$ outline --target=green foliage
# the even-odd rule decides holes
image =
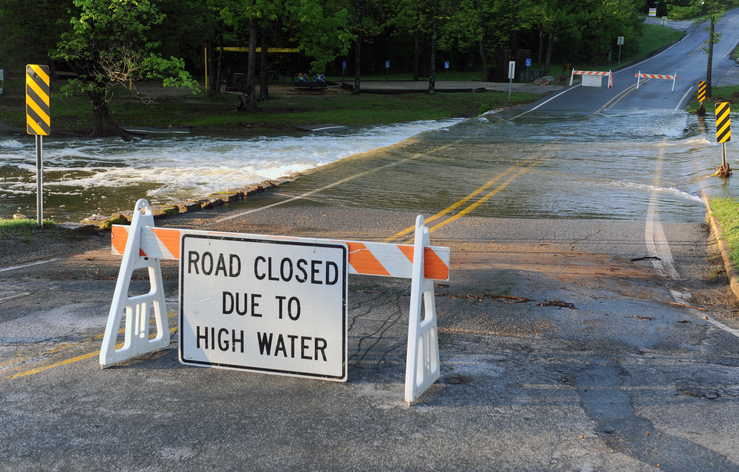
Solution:
[[[43,221],[44,226],[43,229],[38,227],[36,220],[25,219],[11,220],[0,219],[0,239],[16,238],[25,243],[29,243],[35,235],[43,231],[49,234],[58,235],[59,233],[58,229],[52,221],[48,220]]]
[[[730,251],[731,259],[734,265],[739,265],[739,202],[731,198],[711,197],[710,202],[712,214],[718,221],[720,225],[724,240],[728,244]]]
[[[61,93],[69,95],[75,92],[93,92],[108,97],[111,85],[116,84],[126,85],[131,81],[151,79],[167,79],[166,85],[197,87],[196,83],[184,69],[184,61],[176,58],[164,59],[155,50],[159,44],[148,40],[147,32],[164,21],[165,17],[150,0],[72,0],[77,9],[70,20],[71,29],[62,34],[53,57],[68,62],[79,76],[61,89]]]

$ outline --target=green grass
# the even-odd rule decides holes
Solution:
[[[725,198],[715,197],[711,197],[710,203],[712,214],[718,221],[720,225],[724,240],[728,245],[730,249],[730,257],[732,262],[735,266],[739,266],[739,202],[729,197]]]
[[[28,243],[32,241],[35,236],[42,232],[56,236],[60,235],[59,229],[56,227],[55,223],[49,220],[44,220],[44,225],[43,229],[38,226],[36,220],[25,219],[11,220],[0,219],[0,239],[16,238],[23,242]]]
[[[173,97],[162,96],[149,106],[126,96],[127,92],[121,89],[109,104],[111,115],[119,125],[154,127],[180,126],[222,130],[250,128],[269,129],[291,129],[299,125],[326,123],[358,126],[475,116],[489,109],[532,102],[538,99],[540,95],[516,93],[508,103],[508,92],[464,93],[439,93],[432,95],[420,93],[387,95],[373,94],[353,95],[346,91],[333,89],[320,93],[300,93],[278,94],[279,89],[293,93],[293,84],[274,84],[269,87],[272,92],[270,100],[258,103],[258,113],[236,112],[237,94],[227,94],[215,99],[204,94],[186,94]],[[83,131],[90,128],[91,120],[91,105],[84,97],[62,97],[52,94],[51,104],[52,116],[52,134],[56,131]],[[23,91],[11,87],[10,96],[6,96],[0,109],[0,123],[20,131],[25,130],[25,119]]]

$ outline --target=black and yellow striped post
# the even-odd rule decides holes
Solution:
[[[731,141],[731,130],[730,107],[730,102],[722,102],[720,103],[716,103],[715,107],[716,125],[716,138],[718,143],[722,143],[722,167],[728,171],[726,156],[726,142]]]
[[[43,227],[43,144],[42,137],[50,134],[50,78],[48,66],[40,65],[26,65],[26,114],[27,134],[35,135],[37,168],[37,222],[39,226]]]
[[[701,81],[699,82],[698,91],[698,96],[697,98],[700,103],[704,102],[706,97],[706,81]]]

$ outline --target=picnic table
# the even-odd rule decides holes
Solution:
[[[327,89],[327,84],[324,82],[308,82],[296,81],[295,84],[295,89],[300,90],[317,91],[321,91]]]

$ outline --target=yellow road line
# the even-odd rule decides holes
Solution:
[[[523,168],[522,168],[500,185],[477,201],[453,216],[434,226],[428,229],[430,233],[456,220],[469,213],[501,191],[509,184],[523,174],[544,160],[546,156]]]
[[[537,155],[527,159],[516,165],[509,167],[507,170],[490,180],[467,196],[456,202],[450,206],[436,214],[430,217],[425,219],[424,224],[427,224],[447,214],[463,205],[498,181],[512,172],[517,168],[523,166],[545,151],[541,150]],[[411,226],[385,239],[384,242],[390,242],[415,230],[415,226]]]
[[[0,381],[0,384],[5,380],[18,378],[31,375],[57,367],[73,363],[99,355],[100,351],[99,348],[94,351],[59,361],[48,365],[44,365],[18,373],[10,377]],[[103,338],[105,334],[98,334],[84,341],[73,343],[66,343],[55,346],[48,350],[40,354],[46,355],[62,353],[65,351],[81,347]],[[27,356],[24,358],[19,356],[14,360],[22,362],[35,356]],[[170,336],[179,328],[176,326],[169,329]],[[167,318],[173,318],[177,316],[177,312],[169,313]],[[114,349],[120,349],[124,343],[119,343]],[[125,334],[125,329],[119,329],[118,334]],[[156,334],[152,332],[150,339],[154,338]],[[12,362],[7,362],[6,365]]]
[[[596,114],[601,111],[607,108],[611,108],[613,106],[631,92],[637,88],[635,83],[618,94],[610,100],[600,108],[592,114]],[[646,83],[651,79],[646,79],[639,83],[640,85]]]
[[[687,55],[690,56],[697,54],[700,50],[701,52],[704,46],[702,45]]]

